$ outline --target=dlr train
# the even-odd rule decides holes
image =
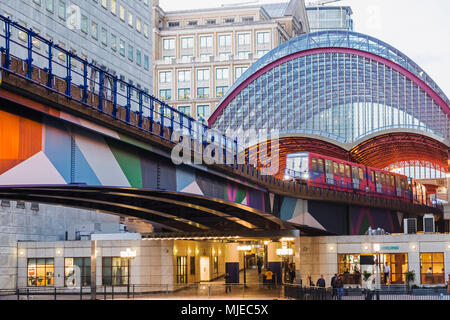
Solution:
[[[386,198],[399,200],[421,204],[427,204],[427,199],[426,190],[424,186],[413,179],[403,175],[339,159],[308,152],[301,152],[288,154],[286,160],[285,179],[293,179],[298,182],[313,186],[336,190],[355,192],[362,194],[371,194]]]

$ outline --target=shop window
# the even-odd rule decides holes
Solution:
[[[54,258],[38,258],[36,259],[28,259],[27,270],[28,286],[54,286]]]
[[[408,253],[394,253],[392,254],[384,254],[385,261],[390,267],[391,272],[390,277],[391,277],[390,282],[392,284],[401,284],[405,283],[405,274],[408,270]],[[384,279],[384,271],[382,274],[384,283],[388,283],[388,279]]]
[[[338,273],[343,276],[343,280],[344,284],[361,284],[361,276],[360,269],[361,271],[360,262],[360,254],[338,254]]]
[[[80,257],[76,258],[65,258],[64,286],[68,287],[77,286],[77,287],[82,286],[90,286],[91,259],[86,257]]]
[[[444,253],[420,253],[421,269],[421,284],[440,284],[445,283],[444,274]]]
[[[128,272],[129,272],[127,259],[122,258],[118,257],[103,257],[102,262],[102,283],[105,285],[128,285]]]
[[[176,268],[177,272],[176,275],[176,279],[177,283],[187,283],[187,257],[185,256],[177,256],[177,263]]]

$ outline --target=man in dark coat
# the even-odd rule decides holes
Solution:
[[[228,293],[228,290],[231,294],[231,277],[229,273],[226,273],[224,279],[225,277],[225,286],[226,288],[225,293]]]
[[[332,298],[333,300],[336,296],[336,284],[337,274],[333,274],[335,275],[331,278],[332,296]]]

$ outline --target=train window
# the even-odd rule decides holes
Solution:
[[[352,167],[352,177],[353,179],[357,179],[358,177],[358,168],[354,167]]]
[[[339,172],[341,176],[344,176],[345,174],[345,165],[342,163],[340,163],[339,166]]]
[[[375,172],[375,180],[377,184],[381,184],[382,183],[381,180],[380,174],[379,172]]]
[[[392,187],[396,187],[395,186],[394,176],[390,176],[391,184]]]
[[[405,180],[404,178],[400,178],[401,188],[401,189],[405,190],[406,189]]]
[[[313,171],[317,171],[317,161],[315,157],[312,157],[311,162],[311,170]]]
[[[400,187],[401,187],[401,181],[400,183],[401,180],[399,176],[395,176],[395,181],[397,188]]]
[[[317,160],[317,171],[322,172],[324,172],[323,165],[324,167],[323,159],[319,158]]]
[[[339,163],[333,162],[333,174],[335,175],[339,175],[339,171],[338,164]]]
[[[359,174],[359,179],[362,180],[364,179],[364,173],[362,168],[358,168]]]
[[[348,178],[352,177],[351,176],[350,166],[349,165],[345,165],[345,176]]]
[[[326,173],[332,174],[333,172],[332,165],[332,161],[330,160],[325,160]]]

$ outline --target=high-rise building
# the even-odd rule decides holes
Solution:
[[[307,14],[309,23],[310,31],[313,32],[329,30],[353,31],[353,21],[351,17],[353,13],[351,7],[347,6],[324,6],[318,5],[316,6],[307,6],[306,9]]]
[[[228,89],[252,63],[280,44],[294,37],[309,32],[304,0],[292,0],[283,3],[247,5],[233,5],[210,9],[189,10],[165,12],[159,5],[159,1],[153,1],[153,22],[154,94],[179,110],[196,118],[207,119],[215,109],[218,102]]]
[[[31,28],[44,38],[51,40],[60,47],[75,53],[80,57],[108,70],[112,74],[125,81],[132,81],[137,87],[152,92],[152,35],[150,31],[152,15],[151,0],[30,0],[26,1],[8,0],[1,0],[0,14],[7,16],[24,26]],[[25,45],[27,41],[25,34],[14,30],[13,41],[17,42],[16,46]],[[34,48],[39,50],[44,56],[49,53],[45,45],[34,39]],[[58,53],[55,58],[56,63],[65,64],[65,55]],[[35,65],[46,62],[46,60],[34,54],[33,61]],[[81,74],[81,63],[73,61]],[[125,94],[125,88],[121,87],[122,93]],[[89,77],[95,77],[95,73]]]

